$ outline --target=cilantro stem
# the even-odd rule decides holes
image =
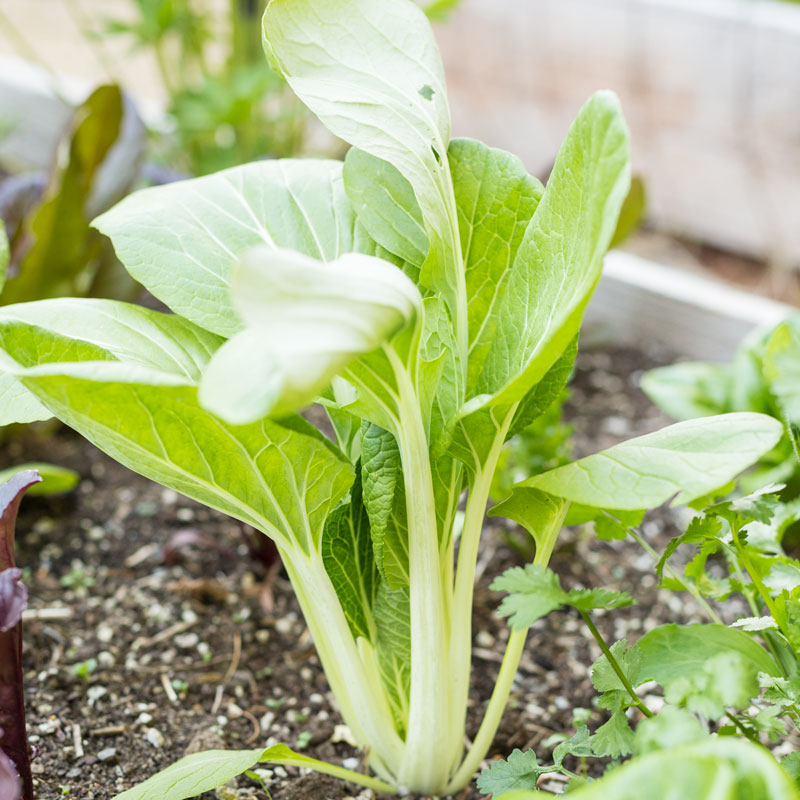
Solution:
[[[647,717],[653,717],[654,713],[641,700],[627,677],[614,656],[600,633],[587,613],[579,609],[578,610],[580,614],[614,671],[629,694],[635,706]]]
[[[665,571],[691,595],[714,623],[719,624],[723,624],[722,620],[701,594],[697,587],[683,580],[676,571],[672,569],[669,565],[665,565]],[[659,555],[641,535],[636,528],[628,527],[627,532],[657,563],[659,560]]]

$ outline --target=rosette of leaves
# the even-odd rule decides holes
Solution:
[[[513,632],[497,685],[471,750],[463,753],[471,658],[471,610],[476,559],[491,483],[504,441],[542,413],[560,395],[574,359],[578,330],[629,185],[628,137],[616,97],[601,91],[586,103],[568,132],[546,189],[511,155],[470,139],[452,139],[443,69],[428,20],[412,0],[271,0],[264,17],[264,44],[273,67],[330,131],[353,145],[344,161],[294,160],[262,162],[134,194],[95,221],[130,272],[174,312],[168,314],[105,300],[55,300],[0,309],[0,363],[19,415],[37,403],[123,463],[152,479],[245,521],[275,540],[341,712],[377,778],[312,761],[285,748],[193,755],[119,797],[187,797],[218,785],[263,759],[309,766],[385,792],[454,793],[466,785],[492,743],[524,643],[525,630]],[[545,567],[570,506],[646,509],[674,497],[682,503],[725,483],[776,443],[781,426],[766,415],[738,414],[679,425],[601,455],[539,475],[535,486],[516,484],[501,512],[526,523],[535,535],[537,564]],[[315,402],[327,412],[335,436],[331,441],[296,411]],[[468,494],[462,529],[456,513],[465,488]]]

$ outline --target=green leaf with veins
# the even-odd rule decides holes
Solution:
[[[641,660],[637,645],[627,648],[627,639],[620,639],[610,646],[610,650],[617,663],[629,681],[634,685],[637,681]],[[594,688],[601,693],[612,691],[628,691],[604,654],[593,662],[591,677]]]
[[[364,503],[369,516],[375,560],[379,570],[391,589],[400,589],[409,585],[408,551],[408,531],[405,486],[398,444],[393,434],[376,425],[365,423],[362,429],[362,452],[361,471],[363,486]]]
[[[757,672],[763,672],[769,675],[779,675],[780,671],[770,655],[744,632],[716,624],[696,624],[683,626],[669,624],[657,627],[643,636],[637,644],[641,660],[636,684],[652,679],[664,686],[682,678],[689,679],[704,672],[706,662],[721,653],[737,653]]]
[[[544,193],[526,229],[506,278],[504,290],[493,312],[498,323],[471,399],[462,408],[457,429],[460,452],[476,451],[478,460],[485,456],[485,446],[471,443],[486,436],[485,429],[498,426],[547,374],[577,334],[585,306],[600,275],[602,258],[613,233],[616,217],[627,190],[629,179],[627,132],[616,100],[611,94],[599,92],[588,101],[569,130]]]
[[[411,638],[409,597],[407,588],[391,590],[386,581],[379,583],[374,613],[377,630],[377,658],[382,681],[385,688],[399,735],[405,735],[408,721],[411,653]]]
[[[450,119],[443,68],[430,25],[416,5],[388,0],[272,0],[263,17],[264,47],[273,67],[284,76],[295,93],[333,133],[366,153],[390,163],[412,187],[423,217],[430,246],[420,277],[422,284],[441,293],[455,318],[462,313],[463,278],[460,265],[453,257],[454,211],[447,155],[450,133]],[[329,24],[330,19],[347,19],[347,26]],[[392,31],[391,38],[376,35],[376,31]]]
[[[219,338],[178,317],[112,301],[63,299],[0,309],[0,345],[18,359],[17,377],[58,417],[122,463],[152,479],[244,521],[280,540],[285,547],[299,547],[307,552],[319,548],[324,520],[352,484],[353,470],[347,459],[311,425],[297,415],[243,426],[229,426],[202,409],[197,401],[197,380],[219,342]],[[80,338],[91,330],[91,343]]]
[[[553,766],[540,766],[534,751],[530,749],[523,753],[520,749],[516,749],[505,759],[494,760],[488,768],[483,770],[477,780],[477,786],[482,794],[491,794],[498,797],[507,792],[526,789],[537,790],[537,781],[540,776],[557,770]]]
[[[585,305],[600,274],[601,263],[614,229],[618,212],[628,188],[629,178],[627,133],[616,98],[608,92],[599,92],[588,101],[569,130],[544,192],[517,252],[497,311],[498,327],[476,387],[476,394],[491,394],[494,403],[518,401],[541,379],[576,334]]]
[[[703,665],[702,670],[670,680],[664,684],[664,697],[667,702],[674,705],[686,706],[687,709],[708,719],[721,719],[730,708],[739,710],[747,708],[754,697],[759,696],[759,686],[757,676],[757,667],[739,652],[719,652],[708,659]]]
[[[448,155],[454,187],[466,281],[469,324],[469,356],[467,382],[468,394],[474,388],[497,330],[499,310],[507,279],[527,227],[544,191],[542,184],[528,173],[521,161],[515,156],[472,139],[455,139],[449,144]]]
[[[264,749],[239,751],[231,750],[212,750],[195,753],[185,757],[135,787],[115,796],[112,800],[185,800],[219,787],[261,762],[305,768],[370,787],[382,792],[391,787],[381,781],[296,753],[283,744],[276,744]]]
[[[613,712],[609,720],[602,725],[596,730],[591,739],[593,754],[597,756],[605,756],[613,758],[630,755],[633,749],[634,733],[630,727],[624,710],[620,709]]]
[[[413,280],[418,281],[420,268],[425,260],[428,249],[428,241],[422,213],[411,185],[393,165],[353,146],[345,156],[343,172],[345,190],[359,222],[379,245],[403,260],[407,266],[406,272]]]
[[[351,491],[351,496],[331,512],[325,522],[322,538],[321,552],[326,571],[330,577],[354,637],[363,637],[371,642],[375,641],[374,607],[379,577],[374,558],[369,519],[362,500],[362,489],[359,468],[356,464],[356,478]]]
[[[36,396],[24,387],[14,375],[3,371],[4,356],[0,353],[0,426],[18,423],[26,423],[50,419],[52,415],[50,411],[43,406]]]
[[[548,410],[562,395],[572,373],[578,350],[578,337],[576,336],[545,375],[525,396],[520,403],[515,413],[507,435],[507,439],[519,433],[530,425]]]
[[[257,245],[291,249],[322,261],[331,261],[350,251],[378,255],[376,245],[356,219],[344,190],[341,162],[324,160],[283,160],[255,162],[211,175],[137,191],[95,220],[93,225],[112,239],[117,255],[130,273],[171,309],[204,328],[228,337],[242,329],[230,295],[232,271],[245,251]]]
[[[490,516],[502,516],[517,522],[524,527],[533,536],[537,549],[546,550],[558,535],[563,524],[569,506],[568,502],[536,490],[522,487],[514,489],[510,497],[499,504],[490,508],[488,512]]]
[[[769,416],[742,412],[677,423],[659,431],[632,439],[563,467],[541,474],[521,483],[518,487],[535,488],[573,502],[596,507],[636,510],[656,507],[672,499],[672,505],[684,504],[727,482],[775,445],[781,434],[781,425]]]
[[[614,592],[603,589],[576,589],[566,592],[561,588],[558,577],[553,571],[536,564],[529,564],[524,567],[513,567],[494,580],[490,588],[494,591],[504,591],[509,594],[503,599],[498,614],[510,617],[509,624],[516,630],[527,628],[537,620],[554,610],[563,606],[571,606],[585,613],[598,608],[607,609],[625,607],[633,604],[633,599],[626,592]]]

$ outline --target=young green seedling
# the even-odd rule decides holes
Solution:
[[[627,132],[615,96],[603,91],[588,100],[570,129],[545,189],[514,156],[469,139],[452,139],[443,70],[429,23],[412,0],[271,0],[264,17],[264,44],[271,63],[326,126],[353,146],[344,162],[303,160],[262,162],[135,194],[96,220],[131,273],[175,313],[170,315],[111,301],[57,300],[0,309],[0,355],[21,414],[29,402],[40,403],[108,453],[140,473],[257,527],[277,543],[341,712],[379,779],[316,763],[285,748],[192,756],[119,797],[185,797],[228,780],[263,759],[310,766],[386,792],[453,793],[466,786],[492,742],[524,643],[524,631],[514,633],[473,749],[463,754],[471,659],[471,613],[476,557],[490,488],[502,445],[559,397],[574,360],[578,330],[629,184]],[[647,509],[679,493],[682,502],[728,481],[778,440],[780,425],[770,418],[744,413],[667,429],[652,447],[631,445],[628,466],[600,454],[587,473],[600,495],[584,494],[558,470],[543,474],[541,486],[516,488],[504,507],[534,527],[537,565],[546,566],[571,501],[601,507]],[[335,433],[333,444],[296,411],[314,402],[325,408]],[[463,529],[456,514],[463,491],[468,490]]]

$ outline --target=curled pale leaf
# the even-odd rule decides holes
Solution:
[[[296,252],[258,247],[244,255],[233,282],[233,302],[246,327],[219,349],[210,362],[200,385],[200,403],[233,424],[249,423],[268,415],[278,416],[307,404],[317,396],[340,370],[360,355],[370,352],[415,318],[422,301],[418,290],[399,268],[378,258],[353,252],[327,264]]]

